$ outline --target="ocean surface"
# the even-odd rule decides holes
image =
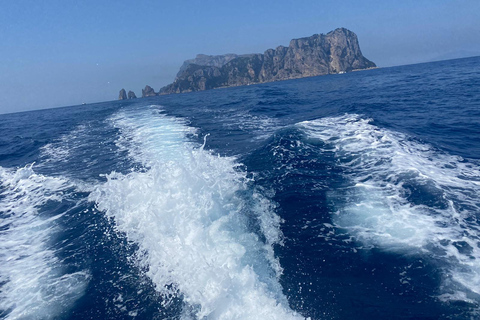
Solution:
[[[454,319],[480,319],[480,57],[476,57],[216,90],[0,115],[0,319]]]

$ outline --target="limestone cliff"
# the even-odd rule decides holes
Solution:
[[[240,57],[251,56],[249,55],[226,54],[222,55],[210,55],[198,54],[195,59],[190,59],[185,61],[177,74],[177,78],[182,75],[189,65],[194,64],[204,66],[211,66],[220,68],[227,63],[236,58]]]
[[[195,59],[185,61],[173,83],[161,89],[159,93],[164,94],[198,91],[216,88],[299,78],[345,72],[376,67],[377,66],[362,55],[356,34],[344,28],[339,28],[326,34],[316,34],[310,37],[291,40],[288,47],[280,46],[275,49],[269,49],[263,54],[236,55],[232,54],[217,56],[198,55]]]

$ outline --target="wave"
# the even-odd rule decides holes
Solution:
[[[27,318],[46,319],[54,319],[70,309],[75,301],[82,296],[88,282],[89,276],[87,272],[83,271],[71,273],[66,272],[65,267],[51,244],[51,239],[56,233],[55,220],[59,219],[64,213],[46,217],[41,215],[42,208],[52,203],[57,203],[62,201],[64,193],[74,187],[65,179],[48,177],[33,172],[33,164],[25,167],[15,170],[0,168],[1,185],[0,192],[0,316],[9,319]]]
[[[192,316],[201,319],[292,319],[301,317],[290,309],[279,282],[282,269],[273,252],[273,245],[281,243],[280,218],[274,213],[274,205],[252,186],[252,178],[248,176],[234,158],[216,156],[197,143],[191,142],[188,136],[196,132],[183,120],[162,115],[159,107],[153,107],[133,112],[120,112],[110,119],[112,125],[121,130],[116,144],[120,150],[127,150],[132,160],[139,164],[136,169],[126,175],[115,172],[106,175],[107,182],[99,186],[90,196],[100,210],[115,220],[117,228],[139,247],[139,263],[148,270],[147,275],[151,278],[157,289],[167,300],[176,297],[182,298],[185,304],[183,318]]]
[[[402,133],[392,131],[375,126],[370,119],[364,119],[358,115],[347,114],[343,116],[326,118],[299,123],[298,126],[310,140],[321,148],[323,153],[333,155],[337,167],[341,169],[345,183],[329,194],[333,207],[332,219],[337,227],[345,229],[366,246],[382,248],[386,250],[424,254],[440,265],[445,272],[442,299],[478,300],[480,292],[480,252],[479,223],[480,203],[478,199],[480,192],[480,169],[477,163],[445,153]]]

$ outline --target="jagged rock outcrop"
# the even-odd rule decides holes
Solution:
[[[125,89],[122,88],[119,93],[118,101],[119,100],[126,100],[127,98],[126,92]]]
[[[189,65],[193,64],[203,66],[211,66],[219,68],[226,64],[232,60],[239,57],[245,57],[250,56],[250,54],[244,55],[231,54],[217,55],[213,55],[197,54],[196,58],[184,61],[184,62],[177,74],[177,78],[182,75]]]
[[[129,91],[128,94],[128,99],[135,99],[137,98],[134,92],[133,91]]]
[[[310,37],[291,40],[288,47],[280,46],[275,49],[269,49],[263,54],[253,54],[238,56],[234,55],[212,56],[199,55],[194,59],[185,61],[175,81],[160,90],[160,94],[178,93],[211,89],[221,87],[235,86],[306,77],[322,75],[376,67],[374,63],[365,58],[362,54],[355,33],[344,28],[339,28],[326,34],[316,34]]]
[[[155,96],[158,94],[154,91],[153,87],[152,89],[149,85],[146,85],[145,89],[142,89],[142,98],[144,97],[148,97]]]

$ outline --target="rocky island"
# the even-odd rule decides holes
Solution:
[[[251,54],[241,55],[231,54],[212,56],[198,54],[195,59],[186,60],[181,67],[174,82],[160,89],[157,94],[149,85],[142,92],[142,97],[146,97],[165,94],[179,93],[205,90],[224,87],[238,86],[299,78],[348,72],[356,70],[375,68],[375,64],[362,55],[356,34],[346,28],[339,28],[326,34],[316,34],[308,37],[291,40],[288,47],[279,46],[275,49],[269,49],[262,54]]]

